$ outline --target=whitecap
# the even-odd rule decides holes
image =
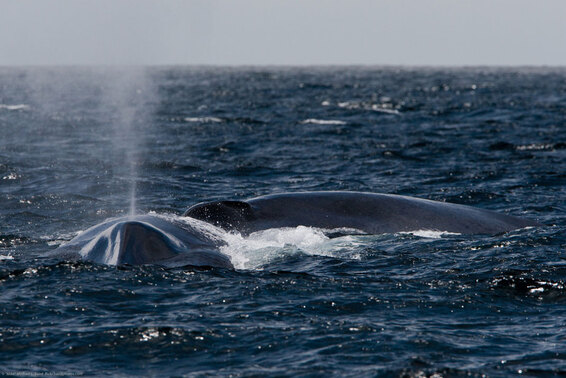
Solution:
[[[396,109],[391,108],[390,106],[386,106],[383,104],[374,104],[371,106],[371,110],[378,112],[380,112],[390,114],[395,114],[397,115],[401,113]]]
[[[310,119],[306,119],[302,121],[301,120],[301,124],[309,124],[328,125],[343,125],[348,124],[344,121],[338,120],[328,120],[316,119],[312,118]]]
[[[455,233],[446,231],[430,230],[413,230],[415,231],[400,232],[397,234],[411,235],[425,238],[438,239],[442,238],[443,236],[458,235],[462,235],[459,233]]]
[[[350,110],[362,110],[380,112],[382,113],[398,115],[401,114],[391,103],[380,103],[376,104],[364,102],[356,101],[347,101],[343,102],[339,102],[338,107]]]
[[[18,110],[25,110],[29,109],[29,105],[23,104],[7,105],[9,104],[0,104],[0,109],[13,110],[11,111]]]
[[[338,103],[338,107],[348,109],[350,110],[359,109],[362,107],[360,102],[344,101],[346,102],[340,102]]]
[[[12,172],[7,175],[2,177],[3,180],[15,180],[19,178],[20,176],[15,173]]]
[[[542,150],[550,150],[554,149],[554,145],[552,144],[538,143],[532,143],[534,144],[524,145],[520,145],[515,148],[520,151],[528,151],[533,150],[531,151]]]
[[[184,118],[184,121],[194,123],[219,123],[224,121],[220,118],[214,117],[188,117]]]

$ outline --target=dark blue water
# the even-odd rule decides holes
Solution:
[[[138,375],[423,376],[459,376],[558,375],[566,373],[566,69],[414,69],[344,68],[164,68],[158,69],[0,68],[0,374]],[[181,214],[187,207],[200,201],[247,198],[262,194],[313,190],[350,190],[393,193],[471,205],[538,220],[546,226],[493,236],[399,234],[328,239],[313,229],[275,230],[248,238],[232,235],[226,250],[238,269],[164,269],[156,267],[113,267],[88,263],[48,262],[40,255],[104,219],[130,212],[134,196],[136,213]]]

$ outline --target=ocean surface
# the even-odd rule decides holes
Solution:
[[[566,68],[414,68],[378,67],[234,68],[212,67],[115,68],[0,68],[0,374],[28,375],[145,376],[392,376],[414,377],[505,376],[558,376],[566,373]],[[224,251],[237,269],[191,268],[166,269],[153,266],[108,266],[91,263],[46,260],[43,255],[87,228],[117,215],[154,213],[177,217],[196,202],[224,199],[244,199],[265,194],[322,190],[348,190],[399,194],[476,206],[537,220],[545,225],[492,236],[424,232],[331,238],[312,228],[277,229],[250,235],[226,234]]]

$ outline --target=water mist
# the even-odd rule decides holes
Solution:
[[[136,195],[139,174],[138,170],[140,151],[143,141],[143,129],[146,124],[147,112],[146,100],[149,92],[147,89],[146,72],[143,68],[135,67],[113,69],[108,74],[108,85],[103,93],[107,96],[105,102],[109,104],[110,120],[113,129],[112,144],[116,158],[116,172],[121,176],[119,181],[124,181],[128,188],[127,192],[129,204],[129,215],[135,215],[137,211]]]

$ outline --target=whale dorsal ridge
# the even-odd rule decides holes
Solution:
[[[219,227],[226,229],[238,229],[244,222],[248,222],[254,218],[252,206],[249,203],[241,201],[218,201],[216,202],[200,203],[189,208],[183,215],[205,221]]]

